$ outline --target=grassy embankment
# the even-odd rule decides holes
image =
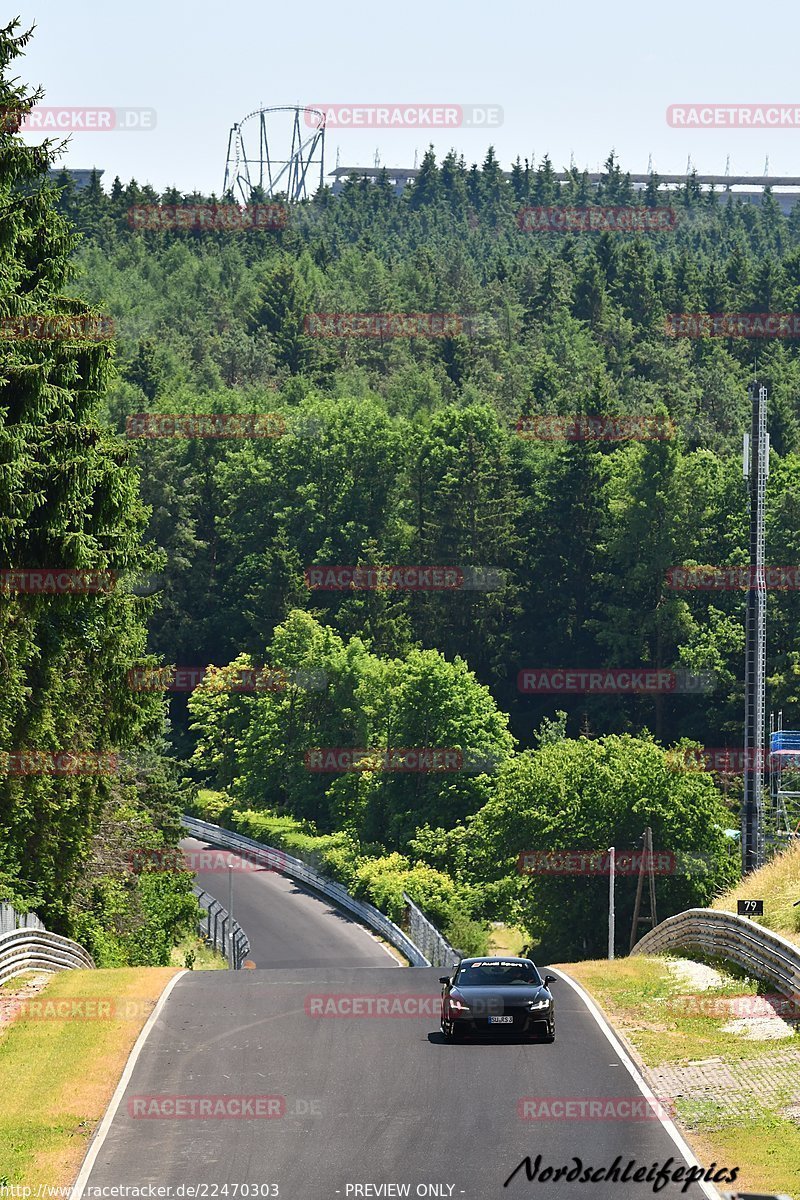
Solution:
[[[723,973],[722,986],[699,992],[677,978],[665,958],[635,956],[610,963],[604,960],[565,965],[563,969],[589,991],[642,1064],[653,1090],[665,1104],[673,1104],[677,1123],[702,1163],[742,1167],[736,1185],[743,1190],[782,1192],[800,1199],[800,1034],[778,1040],[765,1039],[762,1034],[774,1024],[769,1019],[761,1023],[761,1037],[752,1040],[727,1029],[732,1015],[724,1012],[724,998],[753,995],[770,990],[767,985]],[[800,846],[795,846],[713,902],[713,908],[735,912],[737,898],[764,899],[764,916],[756,920],[800,944],[800,908],[792,905],[800,896]],[[702,1065],[706,1087],[689,1068]],[[718,1077],[719,1089],[706,1086]]]
[[[64,1187],[74,1181],[90,1137],[106,1109],[134,1043],[168,981],[177,973],[175,967],[68,971],[55,975],[38,994],[30,997],[28,1010],[20,1012],[11,1022],[0,1027],[0,1183]],[[69,1002],[73,1015],[54,1016],[55,1002]],[[3,989],[6,996],[21,984],[16,979]]]

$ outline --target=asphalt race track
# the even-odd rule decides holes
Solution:
[[[520,1119],[518,1102],[525,1097],[644,1098],[581,998],[561,979],[552,986],[557,998],[557,1041],[552,1045],[491,1042],[445,1043],[438,1030],[439,969],[394,969],[384,950],[368,935],[270,872],[237,875],[235,912],[251,940],[258,970],[185,973],[176,983],[150,1033],[89,1177],[86,1197],[102,1196],[90,1188],[157,1185],[173,1189],[162,1196],[279,1196],[286,1200],[344,1200],[348,1197],[431,1196],[492,1200],[497,1197],[631,1198],[709,1195],[697,1186],[670,1182],[656,1193],[648,1182],[528,1181],[523,1167],[504,1189],[503,1183],[527,1155],[545,1167],[609,1167],[619,1154],[621,1170],[685,1161],[659,1119]],[[272,1116],[239,1116],[222,1117],[164,1115],[174,1097],[275,1097],[261,1103]],[[413,1015],[352,1015],[353,998],[381,996],[386,1004]],[[226,874],[199,881],[225,902]]]
[[[333,907],[325,900],[272,870],[243,862],[243,869],[233,871],[234,916],[247,934],[251,946],[249,958],[257,967],[288,968],[297,966],[316,967],[344,965],[356,967],[391,967],[398,964],[374,937],[360,925]],[[229,883],[227,870],[197,870],[196,883],[216,898],[227,908]],[[190,864],[202,864],[201,852],[209,848],[209,843],[188,838],[181,843]],[[243,861],[231,852],[224,850],[224,860]]]

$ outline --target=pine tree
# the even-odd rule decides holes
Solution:
[[[21,774],[12,755],[25,749],[47,754],[81,751],[100,756],[144,744],[163,727],[159,697],[130,691],[126,675],[145,652],[144,616],[153,604],[132,594],[124,580],[153,567],[154,559],[140,547],[146,517],[124,445],[98,422],[97,412],[109,377],[110,349],[89,323],[100,317],[68,294],[75,238],[56,206],[57,192],[42,179],[56,147],[29,148],[12,131],[0,131],[0,313],[7,322],[50,318],[49,336],[23,336],[0,339],[0,571],[72,571],[90,584],[123,580],[112,588],[38,594],[6,576],[0,594],[0,892],[36,905],[49,928],[67,933],[76,927],[75,897],[86,876],[90,857],[103,861],[103,847],[96,842],[104,821],[125,795],[124,774],[114,772],[114,759],[98,759],[100,772],[57,774],[44,758],[45,771]],[[0,31],[0,108],[29,107],[35,98],[16,84],[11,67],[30,41],[15,20]],[[64,331],[66,318],[88,325]],[[96,202],[98,181],[95,173],[89,193]]]
[[[435,205],[441,196],[441,186],[434,148],[430,146],[423,156],[422,163],[417,177],[412,188],[407,193],[409,206],[413,211],[423,207]]]

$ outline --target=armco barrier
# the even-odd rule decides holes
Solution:
[[[655,954],[675,950],[697,951],[703,955],[735,963],[753,977],[768,981],[784,994],[794,996],[800,995],[800,947],[749,919],[726,911],[699,908],[689,910],[668,918],[646,933],[633,948],[633,954]]]
[[[294,879],[329,899],[336,905],[379,934],[402,953],[412,966],[427,967],[433,965],[419,948],[398,926],[371,904],[358,900],[351,896],[342,885],[323,876],[301,860],[245,836],[190,816],[184,816],[181,821],[185,829],[194,836],[215,845],[244,853],[251,859]]]
[[[788,1194],[775,1194],[769,1193],[721,1192],[722,1200],[793,1200]]]
[[[68,969],[94,968],[95,964],[85,949],[69,939],[43,930],[23,928],[0,935],[0,984],[30,970],[42,970],[50,972]]]
[[[199,923],[199,930],[202,936],[220,953],[225,956],[231,969],[240,970],[250,951],[250,943],[243,929],[235,919],[231,921],[228,912],[217,899],[196,885],[193,890],[205,914]]]

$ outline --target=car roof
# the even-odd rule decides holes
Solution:
[[[532,959],[508,955],[509,956],[479,956],[471,958],[460,959],[459,966],[468,966],[475,963],[488,964],[496,963],[525,965],[526,964],[535,965]]]

